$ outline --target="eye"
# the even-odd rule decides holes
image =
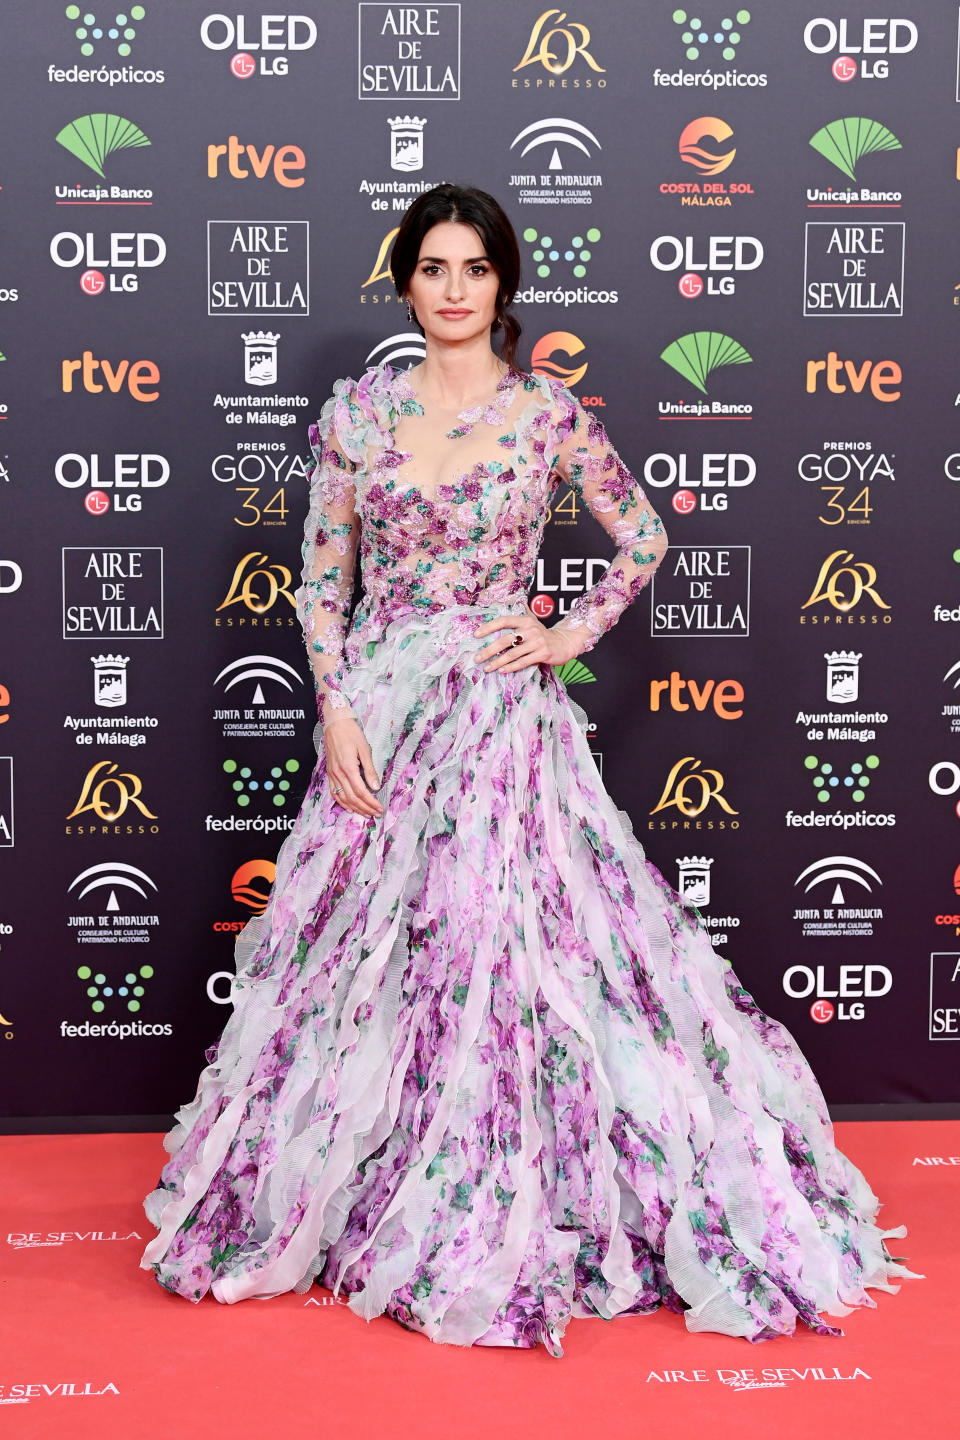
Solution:
[[[433,275],[439,273],[439,266],[433,262],[426,262],[421,268],[421,274],[428,275]]]
[[[489,271],[489,266],[481,263],[471,266],[471,272],[474,276],[479,278],[485,276]]]

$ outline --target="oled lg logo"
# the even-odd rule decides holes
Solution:
[[[936,795],[944,797],[952,797],[960,791],[960,767],[953,761],[935,762],[930,769],[928,776],[929,789]],[[955,812],[960,819],[960,799],[955,804]]]
[[[200,38],[204,47],[215,52],[235,51],[229,62],[230,73],[236,78],[248,79],[258,74],[265,77],[285,77],[288,73],[288,54],[303,52],[312,48],[317,41],[317,28],[313,19],[302,15],[267,14],[249,19],[242,14],[233,17],[223,14],[208,15],[201,23]]]
[[[140,513],[142,505],[142,492],[163,487],[169,479],[170,466],[165,457],[155,454],[117,454],[109,458],[105,456],[103,466],[99,454],[83,455],[69,452],[58,457],[54,470],[57,483],[63,487],[74,490],[90,487],[84,497],[84,505],[89,514],[98,515],[114,512]]]
[[[836,80],[846,83],[858,77],[866,79],[887,79],[889,74],[889,57],[907,54],[916,48],[918,37],[917,26],[908,19],[867,18],[858,22],[842,18],[836,21],[820,17],[808,22],[804,29],[803,38],[805,49],[816,55],[837,54],[831,65],[831,73]]]
[[[751,455],[734,453],[705,453],[688,461],[687,453],[676,454],[658,453],[648,457],[643,468],[644,483],[657,490],[677,486],[671,498],[672,507],[678,514],[685,515],[700,511],[726,512],[730,492],[744,488],[752,484],[756,476],[756,462]]]
[[[705,293],[709,296],[729,296],[735,294],[737,274],[756,270],[763,263],[764,251],[761,242],[751,236],[713,235],[700,242],[692,234],[681,237],[663,235],[652,241],[649,253],[651,264],[659,271],[668,273],[682,271],[678,284],[679,293],[685,298],[694,299]]]
[[[166,259],[166,244],[160,235],[148,232],[112,232],[104,239],[99,240],[90,232],[80,233],[63,231],[57,233],[50,242],[49,253],[54,264],[63,269],[80,269],[79,281],[81,290],[87,295],[96,296],[108,289],[112,292],[131,293],[139,289],[139,271],[159,267]]]
[[[834,970],[832,966],[819,965],[814,968],[803,965],[792,966],[784,973],[782,981],[784,992],[789,998],[804,1000],[815,997],[809,1011],[812,1020],[820,1024],[828,1023],[835,1018],[839,1020],[862,1020],[865,1016],[865,1001],[878,999],[889,994],[892,988],[892,973],[888,967],[881,965],[841,964]]]

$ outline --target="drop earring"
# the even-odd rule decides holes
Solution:
[[[414,313],[411,302],[408,299],[406,308],[408,325],[414,321]]]

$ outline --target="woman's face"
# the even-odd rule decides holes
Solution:
[[[471,340],[488,331],[495,320],[499,278],[485,253],[483,244],[477,232],[468,224],[446,221],[434,226],[424,235],[417,264],[408,284],[407,296],[427,337],[447,344]]]

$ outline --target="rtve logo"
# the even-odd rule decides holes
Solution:
[[[918,38],[917,26],[908,19],[865,18],[858,23],[844,18],[835,21],[819,17],[808,22],[803,31],[804,47],[813,54],[822,55],[838,52],[831,68],[834,78],[843,83],[857,78],[888,78],[889,64],[887,58],[865,58],[907,54],[916,47]],[[853,56],[864,56],[858,62]]]
[[[891,403],[898,400],[901,394],[900,386],[902,382],[901,366],[892,360],[864,361],[859,366],[851,360],[840,360],[836,351],[830,350],[825,360],[808,360],[806,366],[806,393],[811,394],[818,392],[821,375],[824,377],[826,390],[834,394],[843,394],[850,390],[857,394],[862,394],[869,384],[869,391],[874,398],[883,403]]]
[[[64,393],[73,393],[75,376],[79,386],[92,395],[100,393],[106,388],[116,395],[125,387],[134,400],[150,404],[158,398],[159,368],[154,362],[145,360],[131,361],[124,359],[114,365],[109,361],[96,359],[91,350],[85,350],[79,360],[63,359],[61,387]],[[98,373],[102,375],[104,383],[97,379]]]
[[[207,148],[207,176],[212,179],[220,178],[220,160],[226,156],[226,172],[235,179],[246,179],[252,174],[261,181],[272,171],[274,181],[286,188],[297,188],[305,184],[303,175],[296,176],[290,172],[303,171],[306,163],[303,150],[299,146],[267,144],[261,153],[253,144],[242,144],[237,135],[230,135],[226,144],[210,144]]]
[[[606,70],[597,63],[588,48],[591,41],[590,30],[579,21],[567,21],[566,12],[553,8],[543,12],[534,23],[523,57],[513,70],[514,74],[527,66],[539,63],[551,76],[563,75],[573,64],[578,55],[595,73],[604,74]],[[606,81],[600,81],[598,86],[605,86]]]
[[[712,702],[713,711],[722,720],[735,720],[743,716],[742,704],[745,692],[741,683],[730,678],[717,682],[710,678],[701,685],[697,681],[683,679],[678,671],[672,671],[668,680],[651,680],[650,685],[650,710],[657,713],[661,708],[661,701],[668,703],[671,710],[682,713],[693,709],[700,713],[705,712]],[[684,691],[689,698],[684,700]]]

